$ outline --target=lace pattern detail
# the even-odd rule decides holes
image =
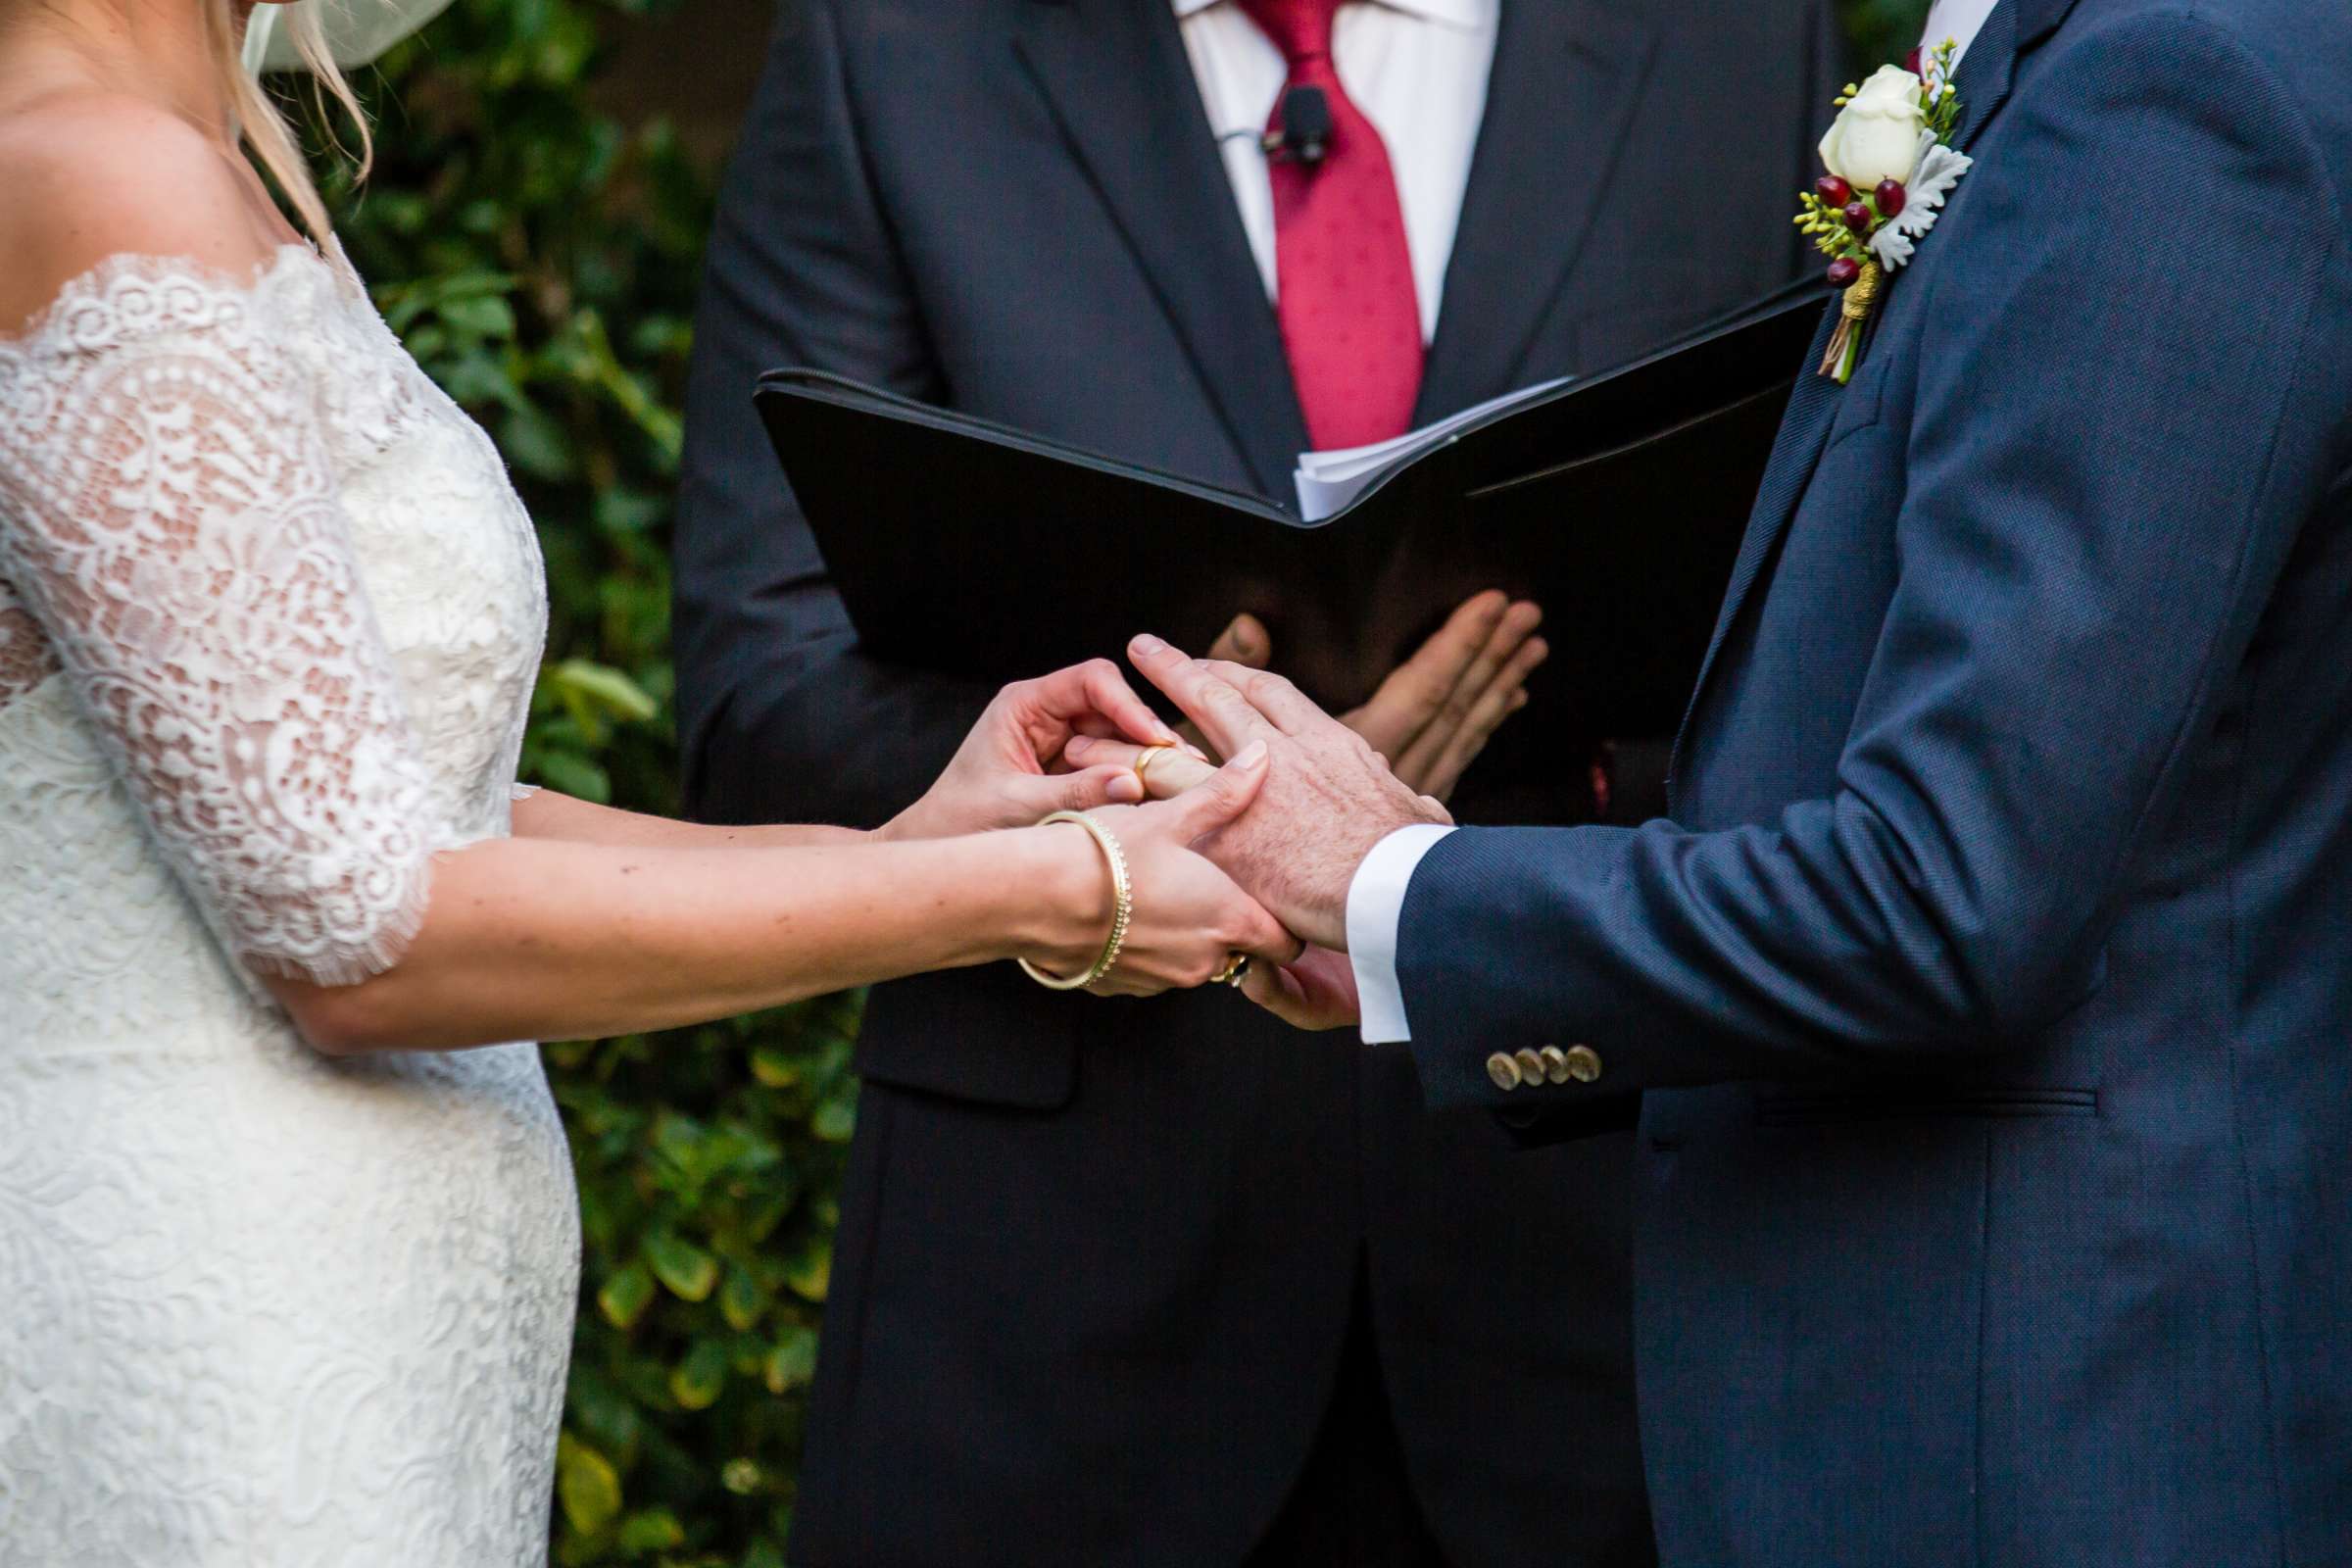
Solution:
[[[4,709],[13,701],[28,693],[57,671],[59,666],[30,614],[16,604],[12,589],[0,580],[0,709]]]
[[[0,1568],[543,1567],[578,1264],[577,1213],[564,1135],[534,1047],[330,1061],[308,1051],[231,952],[257,943],[333,973],[389,957],[433,846],[502,836],[545,629],[544,583],[533,531],[489,440],[409,360],[340,255],[291,247],[251,277],[223,279],[180,262],[125,258],[97,269],[0,351]]]
[[[309,369],[283,347],[268,291],[213,285],[187,275],[123,266],[77,287],[34,328],[0,406],[0,571],[31,609],[164,852],[233,953],[263,967],[325,984],[345,984],[389,967],[421,919],[432,851],[449,843],[449,828],[428,816],[426,775],[352,550]]]

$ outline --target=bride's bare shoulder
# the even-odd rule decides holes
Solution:
[[[0,272],[0,336],[40,315],[66,285],[113,257],[124,255],[182,257],[228,277],[250,274],[273,257],[279,242],[256,204],[256,189],[238,159],[203,130],[149,100],[101,91],[71,91],[0,110],[0,189],[11,193],[0,207],[0,252],[12,260]]]

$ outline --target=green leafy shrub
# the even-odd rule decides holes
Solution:
[[[550,581],[551,640],[523,759],[526,777],[587,799],[667,814],[677,806],[667,636],[667,532],[682,431],[679,401],[712,180],[658,117],[624,124],[595,99],[608,30],[628,18],[676,10],[648,0],[466,0],[360,81],[378,131],[378,169],[364,193],[329,173],[343,240],[395,328],[433,376],[495,435],[538,522]],[[789,1519],[803,1410],[828,1277],[839,1162],[852,1126],[854,1000],[834,1000],[696,1031],[547,1046],[545,1055],[576,1155],[585,1237],[583,1298],[559,1472],[556,1560],[564,1564],[778,1565]]]
[[[1901,61],[1911,47],[1919,42],[1932,0],[1839,0],[1840,12],[1853,44],[1858,75],[1870,73],[1883,64]],[[1823,126],[1826,131],[1829,112],[1825,109]]]

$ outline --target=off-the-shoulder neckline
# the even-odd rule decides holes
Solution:
[[[363,288],[337,237],[330,236],[324,248],[306,240],[287,240],[243,272],[224,270],[184,255],[118,251],[66,280],[50,300],[13,332],[0,332],[0,357],[28,355],[79,302],[104,295],[124,277],[145,281],[187,280],[206,288],[238,295],[259,295],[287,273],[315,266],[339,284]]]

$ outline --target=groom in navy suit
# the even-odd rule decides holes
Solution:
[[[1910,265],[1894,276],[1851,384],[1808,375],[1789,412],[1682,738],[1670,818],[1639,827],[1447,830],[1283,682],[1139,641],[1135,655],[1227,751],[1262,733],[1277,750],[1267,794],[1218,856],[1298,932],[1335,949],[1259,996],[1297,1016],[1361,1011],[1414,1055],[1433,1105],[1490,1104],[1533,1139],[1639,1116],[1637,1352],[1642,1437],[1662,1556],[1669,1564],[2205,1568],[2352,1564],[2352,32],[2338,0],[2001,0],[1961,59],[1959,147],[1975,160]]]

